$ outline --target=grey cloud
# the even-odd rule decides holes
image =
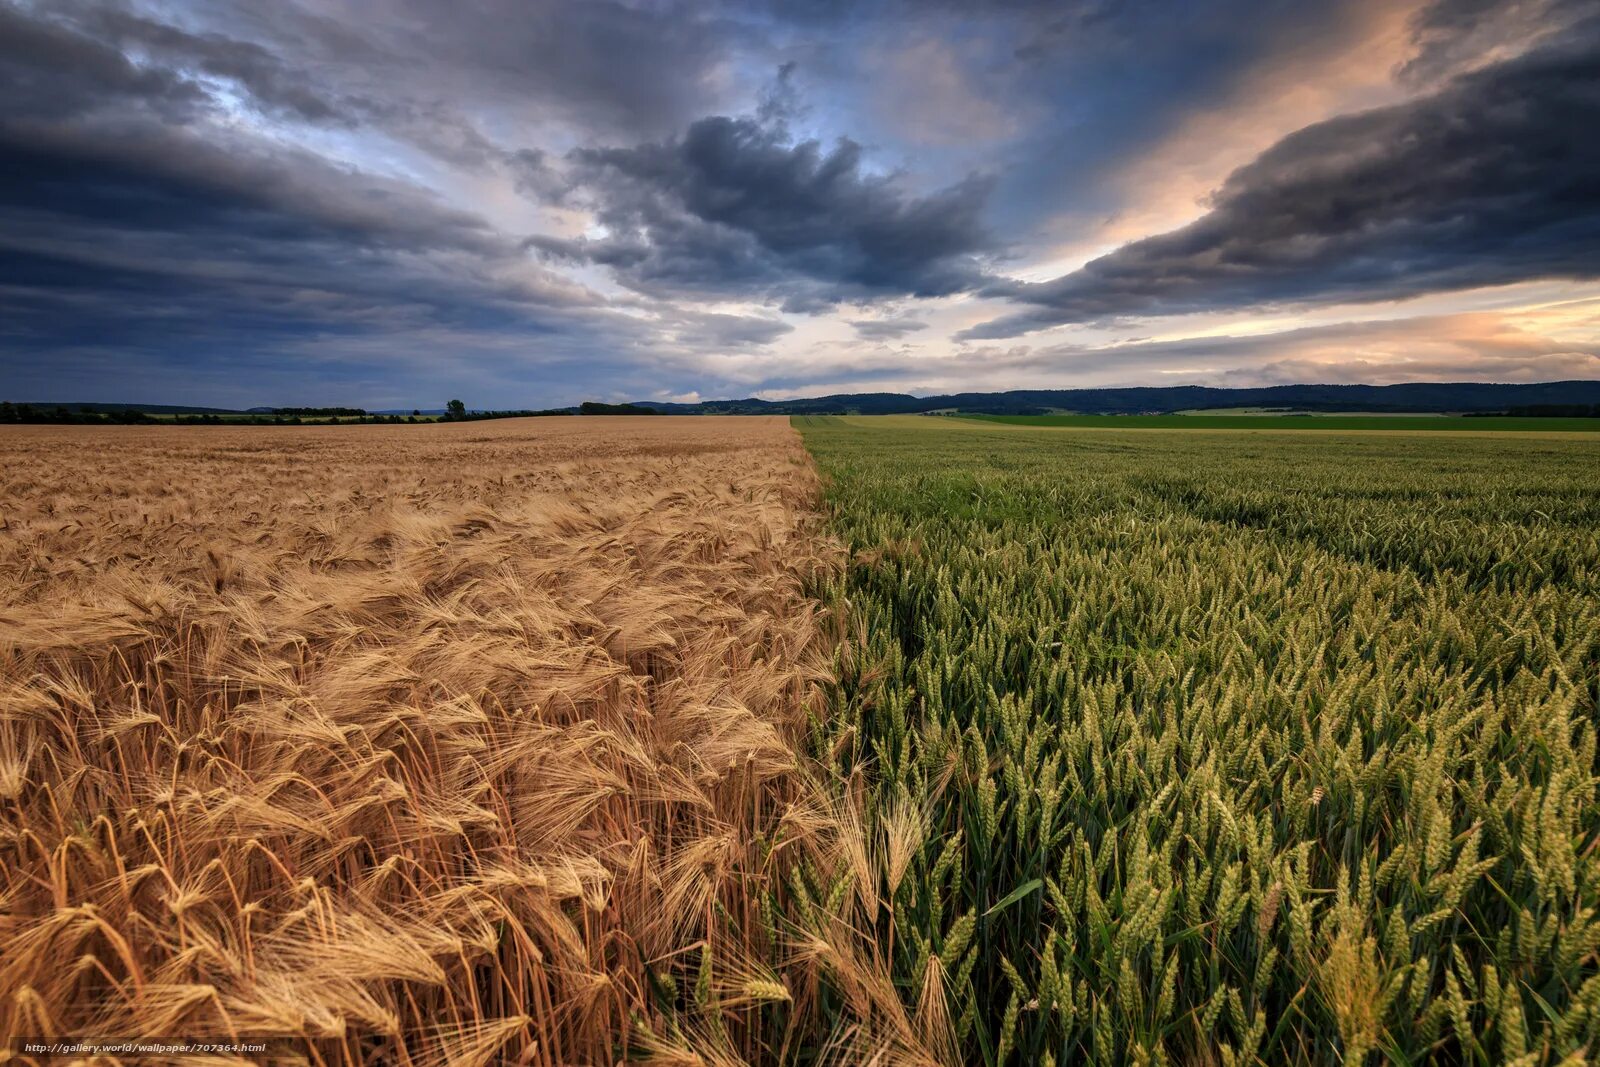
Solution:
[[[790,59],[779,66],[771,82],[761,90],[756,115],[761,122],[771,125],[785,124],[806,114],[808,110],[795,83],[795,75],[798,64]]]
[[[826,152],[816,141],[786,144],[778,131],[750,119],[715,117],[694,122],[682,137],[625,148],[581,149],[572,154],[609,235],[601,239],[538,243],[546,251],[613,267],[621,281],[645,292],[734,294],[784,302],[787,310],[813,309],[850,298],[883,295],[939,296],[970,289],[982,278],[978,258],[991,247],[981,217],[990,184],[978,176],[922,197],[909,191],[897,177],[872,175],[863,169],[861,146],[844,139]]]
[[[675,339],[681,343],[692,345],[696,344],[724,350],[767,346],[792,331],[794,327],[781,320],[763,317],[701,312],[679,312],[670,317]]]
[[[1478,67],[1487,61],[1502,60],[1520,53],[1554,36],[1566,33],[1594,10],[1592,0],[1434,0],[1415,13],[1412,28],[1417,54],[1400,69],[1400,77],[1413,83],[1433,82]]]
[[[435,248],[510,254],[513,249],[474,215],[439,203],[419,189],[395,181],[353,174],[302,151],[222,138],[202,139],[177,126],[123,125],[111,130],[93,123],[21,130],[0,125],[8,165],[0,175],[0,205],[13,236],[30,220],[51,225],[64,238],[77,226],[104,226],[106,233],[209,234],[216,240],[210,252],[258,239],[285,244],[333,239],[362,248],[420,251]]]
[[[129,60],[121,51],[62,22],[32,15],[8,3],[0,2],[0,123],[13,124],[22,120],[48,122],[114,107],[119,111],[177,118],[191,113],[206,101],[206,94],[188,78],[163,67],[140,67]]]
[[[288,65],[280,56],[257,43],[239,40],[218,32],[196,33],[107,4],[62,4],[58,10],[71,16],[74,27],[92,38],[123,53],[140,54],[161,63],[235,81],[265,108],[279,109],[309,121],[326,121],[344,117],[347,105],[329,98],[313,87],[309,72]]]
[[[853,320],[849,323],[863,339],[875,341],[896,340],[927,328],[928,323],[905,317],[881,318],[883,319]]]
[[[747,383],[804,397],[870,389],[929,394],[1012,389],[1179,384],[1247,386],[1298,383],[1382,383],[1412,381],[1546,381],[1600,378],[1600,346],[1546,337],[1486,313],[1324,324],[1263,334],[1125,341],[1105,344],[988,345],[950,353],[930,353],[909,360],[884,347],[861,352],[842,347],[778,374],[764,373]]]
[[[1325,324],[1261,334],[1129,341],[1120,343],[988,346],[972,349],[953,360],[971,371],[952,368],[951,375],[974,385],[997,379],[1015,383],[1158,384],[1163,376],[1170,383],[1247,385],[1300,382],[1517,381],[1593,378],[1600,374],[1600,345],[1576,344],[1514,327],[1489,312]]]
[[[1600,21],[1591,20],[1559,40],[1453,80],[1436,93],[1403,104],[1337,118],[1300,130],[1232,174],[1215,196],[1210,213],[1184,229],[1131,243],[1062,278],[1043,283],[1001,283],[988,292],[1037,307],[967,330],[963,339],[1006,337],[1059,324],[1312,301],[1384,301],[1436,291],[1503,284],[1535,278],[1590,278],[1600,275],[1600,140],[1578,135],[1600,111]]]
[[[1404,361],[1354,358],[1334,361],[1295,359],[1270,360],[1259,365],[1233,368],[1216,377],[1216,384],[1262,386],[1300,384],[1386,384],[1398,382],[1483,381],[1502,383],[1519,383],[1592,380],[1600,373],[1600,356],[1580,351],[1557,351],[1530,355],[1474,355],[1466,352],[1448,358]]]
[[[691,3],[635,4],[614,0],[488,0],[444,6],[431,0],[399,0],[371,13],[326,2],[254,4],[225,0],[213,5],[150,9],[127,0],[65,0],[22,7],[0,0],[0,14],[74,39],[134,72],[146,66],[181,72],[186,95],[212,104],[197,77],[227,81],[246,106],[289,121],[380,129],[456,165],[514,164],[514,149],[501,144],[507,126],[545,133],[564,125],[591,134],[658,135],[729,101],[729,93],[753,88],[727,76],[729,54],[748,35],[716,6]],[[60,64],[62,82],[75,87],[92,68],[75,59]]]
[[[524,148],[508,155],[506,160],[518,192],[532,199],[555,205],[564,204],[574,188],[572,178],[564,174],[559,166],[552,161],[548,153],[540,149]],[[524,243],[528,247],[540,247],[539,239],[530,239]],[[559,251],[559,241],[551,249]]]
[[[652,134],[678,127],[692,115],[723,103],[718,76],[741,31],[714,6],[689,2],[637,4],[613,0],[489,0],[444,4],[431,0],[395,0],[371,11],[363,7],[220,4],[215,24],[299,59],[301,66],[329,92],[405,110],[425,110],[437,100],[467,101],[478,110],[508,117],[557,117],[586,129]]]

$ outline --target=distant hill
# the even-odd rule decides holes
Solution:
[[[767,401],[754,398],[686,404],[639,401],[637,405],[675,414],[910,414],[952,409],[972,413],[1005,414],[1043,414],[1055,411],[1092,414],[1165,413],[1198,409],[1256,407],[1314,411],[1389,412],[1495,412],[1542,405],[1600,404],[1600,380],[1523,384],[1475,383],[1411,383],[1392,385],[1291,385],[1255,388],[1223,388],[1188,386],[974,392],[921,397],[895,393],[842,394],[783,401]]]

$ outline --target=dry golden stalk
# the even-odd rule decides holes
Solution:
[[[772,966],[800,960],[772,942],[756,898],[782,883],[781,858],[835,853],[837,831],[795,748],[832,651],[802,582],[837,559],[810,537],[816,477],[785,419],[550,418],[402,428],[4,428],[0,444],[0,782],[0,1033],[273,1035],[305,1042],[321,1063],[588,1062],[675,1044],[679,1014],[704,1060],[759,1059],[779,1042],[757,1026],[804,1015]],[[715,994],[696,1005],[697,946],[704,941]]]

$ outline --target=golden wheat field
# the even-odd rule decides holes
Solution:
[[[774,939],[786,864],[826,871],[861,851],[840,845],[840,816],[794,754],[834,646],[802,583],[834,556],[811,539],[815,476],[785,419],[563,418],[449,426],[378,428],[6,428],[0,445],[0,1013],[6,1042],[90,1035],[275,1039],[273,1054],[319,1064],[594,1063],[650,1056],[673,1063],[754,1059],[805,1032],[819,996],[841,997],[857,1022],[845,1039],[916,1059],[919,1037],[886,976],[848,936]]]

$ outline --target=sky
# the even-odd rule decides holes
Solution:
[[[0,399],[432,409],[457,396],[474,408],[545,408],[587,400],[677,400],[1131,385],[1600,379],[1600,0],[972,0],[661,0],[183,0],[0,0]]]

